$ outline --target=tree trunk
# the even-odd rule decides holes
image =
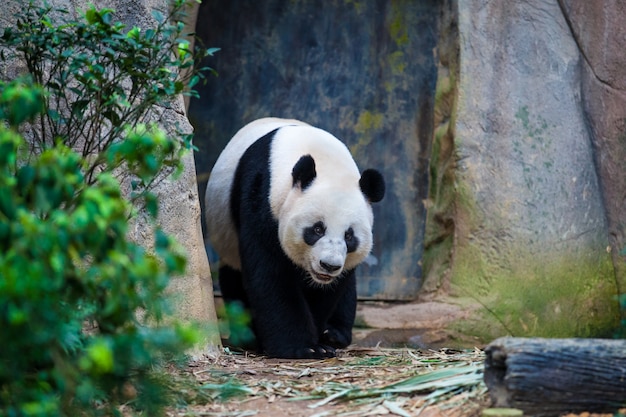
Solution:
[[[579,339],[499,338],[486,347],[485,378],[494,406],[520,408],[527,414],[538,416],[556,416],[568,412],[613,412],[626,405],[626,340]]]

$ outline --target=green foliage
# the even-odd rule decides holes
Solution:
[[[93,183],[103,164],[111,166],[112,161],[105,158],[106,151],[115,141],[126,136],[128,126],[134,129],[139,123],[148,123],[156,105],[168,109],[182,95],[198,96],[193,87],[213,69],[196,65],[204,58],[216,52],[217,48],[189,50],[189,41],[183,38],[185,11],[189,3],[184,0],[175,0],[169,12],[153,11],[155,26],[146,30],[138,27],[128,28],[123,24],[114,20],[114,10],[105,8],[99,10],[91,6],[80,20],[70,20],[64,10],[56,10],[46,4],[42,6],[31,0],[24,10],[17,15],[15,27],[6,28],[0,39],[0,44],[16,52],[25,62],[34,81],[48,92],[43,101],[44,111],[37,118],[32,141],[37,149],[42,150],[52,147],[60,140],[67,146],[78,151],[84,157],[91,155],[85,168],[86,182]],[[164,167],[173,170],[180,156],[172,148],[162,161]],[[190,135],[177,132],[177,148],[188,149],[192,147]],[[21,101],[10,101],[16,105],[33,102],[32,97],[20,97]],[[55,13],[65,17],[59,25],[53,21],[51,16]],[[142,177],[137,185],[148,186]],[[124,163],[121,158],[116,164]]]
[[[250,314],[242,303],[238,301],[224,303],[223,307],[218,312],[220,319],[220,330],[222,334],[229,334],[228,338],[229,342],[236,346],[245,346],[246,344],[253,343],[255,338],[251,328],[252,322]]]
[[[109,408],[130,398],[124,398],[124,387],[132,386],[139,393],[133,400],[139,406],[153,411],[163,402],[143,401],[159,387],[152,383],[151,368],[162,355],[175,353],[195,342],[195,332],[183,326],[143,327],[136,317],[137,309],[143,309],[145,319],[157,323],[166,311],[163,295],[170,275],[184,272],[185,259],[171,239],[155,227],[156,247],[154,255],[126,239],[130,203],[121,196],[119,183],[107,169],[99,173],[89,185],[84,180],[84,158],[60,143],[25,162],[18,156],[26,144],[16,131],[2,122],[0,129],[0,235],[0,340],[4,341],[0,350],[0,414],[44,416],[107,412],[92,408],[95,400],[105,400]],[[20,109],[19,114],[9,112],[6,120],[29,120],[36,112],[37,106],[18,107],[0,98],[0,109]],[[141,131],[128,133],[129,143],[140,140],[154,146],[162,137]],[[38,88],[28,89],[24,83],[17,82],[2,86],[4,92],[14,88],[25,89],[24,95],[37,94]],[[156,175],[160,165],[146,167],[137,154],[129,153],[129,157],[136,157],[137,172],[148,169]],[[109,151],[111,158],[119,158],[123,153],[112,147]],[[83,329],[89,324],[97,324],[97,330],[91,334]]]
[[[191,147],[191,137],[176,132],[172,137],[150,123],[155,106],[167,107],[179,94],[196,94],[187,87],[196,84],[208,69],[194,67],[195,61],[215,51],[192,53],[180,38],[186,0],[175,0],[169,14],[154,12],[155,29],[141,30],[113,22],[113,10],[89,8],[81,21],[53,22],[50,6],[36,7],[32,1],[17,17],[15,27],[5,29],[0,44],[18,53],[26,62],[31,76],[0,84],[0,288],[0,416],[119,415],[118,405],[129,404],[149,415],[157,415],[168,398],[167,382],[155,376],[153,367],[164,358],[177,354],[197,342],[198,333],[189,326],[173,323],[162,325],[167,309],[164,293],[171,275],[184,273],[186,261],[175,242],[152,222],[155,247],[151,253],[127,239],[129,218],[135,211],[139,196],[153,219],[157,214],[158,201],[150,190],[156,179],[180,168],[180,154]],[[131,176],[131,201],[123,197],[117,176],[122,171]],[[28,143],[22,136],[24,130],[30,135]]]
[[[43,106],[45,97],[45,92],[41,87],[25,86],[23,82],[19,81],[9,85],[3,85],[3,89],[0,93],[0,120],[5,120],[11,125],[15,126],[27,121],[32,120],[44,110]]]

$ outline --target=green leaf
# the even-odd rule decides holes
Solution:
[[[140,38],[140,34],[141,30],[140,28],[135,26],[130,30],[128,32],[126,36],[130,39],[136,40]]]
[[[153,10],[152,13],[153,18],[158,22],[156,23],[161,23],[165,21],[165,19],[164,14],[157,10]]]
[[[100,14],[102,23],[107,24],[105,25],[110,25],[112,17],[112,10],[110,9],[102,9],[101,13]]]
[[[188,88],[192,88],[200,81],[200,77],[197,75],[195,75],[191,77],[187,84]]]
[[[109,120],[113,126],[120,126],[121,119],[119,114],[114,110],[113,109],[109,109],[103,112],[102,111],[102,116]]]
[[[155,232],[155,247],[160,250],[167,249],[169,248],[170,244],[170,239],[168,235],[164,233],[161,229],[157,228]]]
[[[86,19],[89,24],[94,24],[98,22],[99,20],[98,12],[93,8],[91,8],[86,11],[85,15]]]
[[[145,33],[145,39],[147,40],[151,40],[155,37],[156,33],[156,31],[152,29],[147,29]]]
[[[35,178],[36,173],[35,168],[29,165],[26,165],[19,168],[17,175],[18,185],[19,189],[24,190],[28,189],[31,185]]]
[[[84,370],[92,370],[98,373],[108,373],[112,371],[114,367],[114,358],[113,351],[108,341],[101,339],[97,339],[86,349],[86,359],[88,360],[82,362],[82,366]]]
[[[78,100],[73,103],[72,104],[71,109],[71,113],[76,116],[82,115],[85,110],[90,103],[90,101],[85,99],[81,100]]]
[[[158,213],[158,200],[156,196],[152,193],[147,193],[144,197],[145,201],[145,205],[146,209],[151,216],[155,218],[157,217]],[[157,247],[159,243],[159,239],[160,235],[157,233]]]
[[[4,104],[5,109],[0,114],[5,119],[9,122],[9,124],[15,126],[32,119],[43,111],[44,107],[44,93],[41,88],[33,86],[26,88],[21,80],[5,85],[0,95],[0,99]]]

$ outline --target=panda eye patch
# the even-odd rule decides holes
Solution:
[[[325,232],[325,228],[323,224],[324,223],[318,222],[313,226],[313,230],[315,234],[322,236],[323,236]]]
[[[349,253],[356,251],[359,245],[359,241],[358,238],[354,235],[354,231],[351,227],[345,232],[344,237],[344,239],[346,243],[347,251]]]
[[[318,240],[324,236],[326,232],[326,228],[323,222],[319,221],[310,226],[305,228],[303,232],[303,239],[309,246],[313,246]]]

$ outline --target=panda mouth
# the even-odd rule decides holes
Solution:
[[[336,276],[329,275],[327,274],[319,273],[312,271],[311,271],[310,275],[315,282],[322,284],[329,284],[333,282],[335,280]]]

